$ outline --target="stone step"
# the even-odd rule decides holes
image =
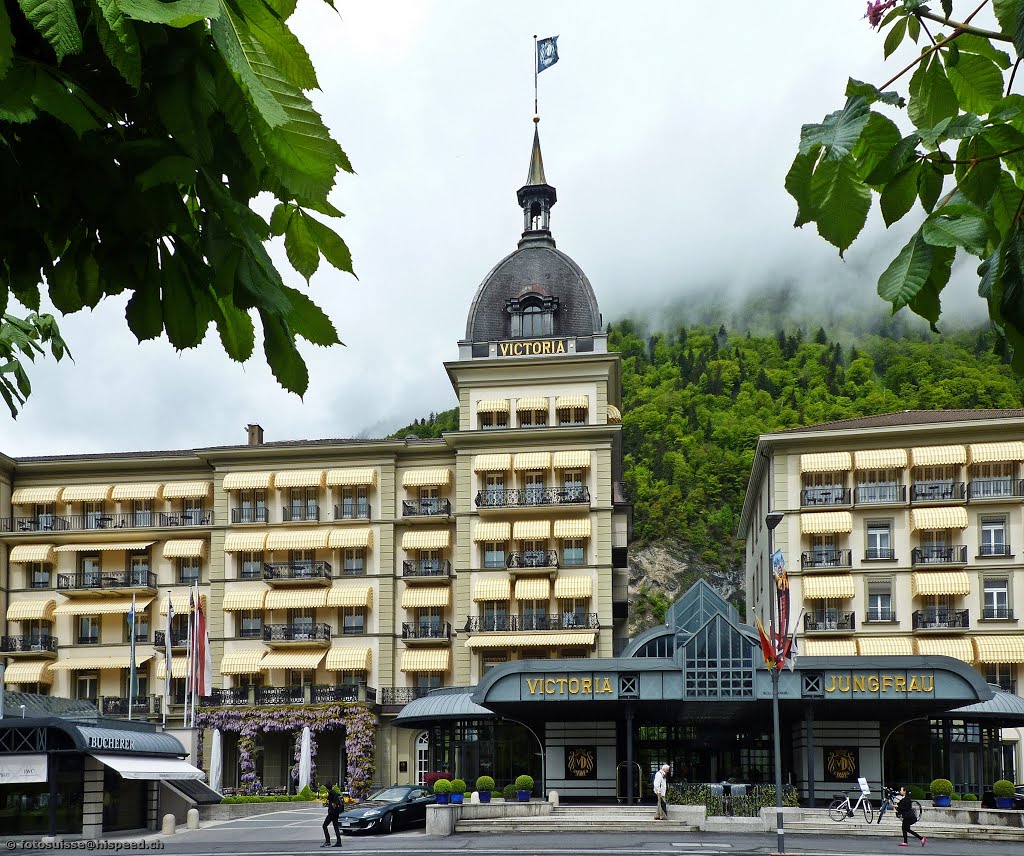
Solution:
[[[629,818],[609,820],[589,819],[572,819],[548,817],[504,819],[471,820],[459,820],[456,824],[456,833],[490,833],[494,834],[554,832],[578,833],[583,832],[631,832],[643,827],[647,830],[647,824],[643,819]],[[666,821],[658,821],[656,829],[660,832],[682,833],[700,831],[696,825]],[[649,819],[651,824],[655,823],[653,819]]]
[[[918,833],[930,838],[941,839],[971,839],[976,838],[1007,841],[1024,841],[1024,829],[1004,826],[954,825],[950,824],[938,825],[928,824],[926,818],[914,827]],[[842,822],[794,821],[786,819],[785,830],[796,834],[820,834],[854,836],[899,836],[902,830],[898,823],[873,824]]]

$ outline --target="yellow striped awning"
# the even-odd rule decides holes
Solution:
[[[97,542],[59,545],[55,547],[55,553],[82,552],[141,551],[153,545],[154,541],[145,541],[143,542]]]
[[[510,410],[509,399],[485,399],[477,401],[477,413],[508,413]]]
[[[952,466],[966,463],[967,457],[967,452],[965,447],[961,445],[950,445],[946,446],[916,447],[911,449],[911,459],[913,467],[938,466]]]
[[[528,577],[517,579],[515,586],[515,598],[518,600],[541,600],[546,601],[550,599],[551,595],[551,581],[546,577]]]
[[[560,576],[555,580],[554,595],[555,599],[584,599],[592,597],[593,580],[591,576],[577,575],[575,576]]]
[[[516,540],[526,540],[531,541],[546,540],[551,537],[551,521],[547,520],[520,520],[514,522],[513,529],[513,538]]]
[[[112,501],[156,500],[160,498],[163,490],[163,483],[128,483],[114,485],[111,495]]]
[[[223,550],[228,553],[237,552],[262,552],[266,549],[267,531],[255,531],[227,532]]]
[[[373,589],[371,585],[351,584],[342,584],[327,589],[326,607],[330,608],[341,607],[363,607],[369,609],[373,607]]]
[[[970,579],[965,571],[950,570],[944,571],[914,572],[911,576],[912,596],[939,596],[943,595],[958,596],[967,596],[970,592]]]
[[[813,639],[803,638],[800,643],[802,647],[802,654],[808,656],[855,656],[857,652],[855,639]]]
[[[56,603],[54,599],[35,599],[31,600],[17,600],[10,603],[7,610],[6,619],[10,621],[27,621],[40,620],[49,621],[53,620]]]
[[[109,500],[113,486],[111,485],[74,485],[63,488],[62,501],[66,503],[81,502],[100,502]]]
[[[852,532],[852,514],[847,511],[832,511],[830,512],[804,513],[800,515],[801,533],[806,535],[848,533]]]
[[[607,424],[621,424],[622,418],[620,410],[616,406],[608,404],[607,407]]]
[[[906,467],[908,462],[907,450],[903,449],[879,449],[875,450],[857,451],[854,456],[855,470],[878,470],[901,469]]]
[[[967,509],[958,505],[948,507],[918,508],[911,511],[911,531],[924,530],[966,529],[969,524]]]
[[[348,468],[327,470],[326,481],[328,487],[355,487],[376,485],[377,479],[377,469],[373,467],[364,467],[360,468]]]
[[[75,671],[117,669],[128,669],[130,665],[130,655],[126,654],[122,656],[86,656],[59,660],[51,664],[51,668],[56,671]],[[141,665],[152,659],[152,655],[142,655],[136,654],[136,664]]]
[[[851,574],[836,574],[834,575],[815,575],[802,577],[802,595],[805,600],[842,600],[853,599],[855,592],[854,580]]]
[[[475,456],[474,461],[474,471],[478,473],[497,472],[508,472],[511,468],[511,454],[505,453],[489,454]]]
[[[885,637],[876,637],[862,638],[858,640],[858,653],[862,656],[904,656],[913,654],[913,641],[910,637],[902,636],[887,636]]]
[[[450,485],[452,474],[450,468],[418,468],[405,471],[402,483],[404,488],[421,487],[446,487]]]
[[[581,408],[586,408],[589,404],[589,399],[587,395],[583,394],[571,394],[556,397],[556,409]]]
[[[223,485],[224,491],[259,490],[267,490],[272,488],[274,484],[274,473],[266,471],[245,471],[225,474]]]
[[[211,481],[185,481],[165,483],[163,489],[163,498],[167,500],[182,499],[190,499],[207,498],[212,492],[213,486]]]
[[[220,668],[220,673],[224,675],[251,675],[259,672],[261,663],[266,653],[263,648],[254,649],[249,648],[225,651],[221,659]]]
[[[407,609],[446,607],[450,605],[450,589],[446,586],[439,587],[407,587],[403,593],[400,608]]]
[[[268,534],[265,549],[271,551],[308,550],[327,549],[329,537],[331,530],[324,528],[309,530],[293,530],[273,531]]]
[[[318,609],[326,606],[327,589],[323,588],[305,588],[301,589],[276,589],[268,591],[263,605],[266,610],[311,609]]]
[[[1024,461],[1024,442],[1018,441],[996,443],[974,444],[968,445],[968,459],[970,464],[978,464],[994,462],[1011,462]]]
[[[591,465],[591,452],[588,450],[573,450],[571,451],[562,451],[554,453],[552,459],[552,467],[557,470],[572,469],[588,469]]]
[[[175,614],[184,614],[194,612],[194,605],[190,600],[190,593],[182,593],[170,595],[171,606]],[[168,601],[168,596],[164,595],[159,600],[159,615],[167,615]],[[206,608],[207,598],[206,594],[200,594],[200,600],[204,609]]]
[[[1006,635],[996,635],[974,636],[973,640],[978,662],[989,664],[1017,664],[1024,663],[1024,634]]]
[[[825,452],[827,453],[804,454],[800,455],[800,473],[834,472],[847,471],[851,469],[852,463],[852,455],[848,452]]]
[[[127,614],[132,608],[132,597],[113,597],[111,598],[80,600],[70,600],[58,605],[54,611],[54,616],[69,616],[115,614]],[[153,602],[152,598],[137,599],[136,598],[136,610],[142,612]]]
[[[569,519],[559,519],[554,522],[554,538],[559,539],[589,539],[591,536],[591,521],[589,517]]]
[[[275,472],[275,489],[302,488],[322,488],[326,486],[326,472],[322,470],[288,470]]]
[[[973,664],[975,660],[975,651],[970,639],[961,637],[923,637],[915,640],[916,654],[923,656],[947,656]]]
[[[165,542],[163,552],[164,559],[185,558],[205,558],[206,554],[206,541],[203,539],[178,539]]]
[[[54,545],[50,544],[23,544],[12,547],[10,553],[10,562],[15,563],[30,563],[34,562],[47,563],[53,563],[55,557]]]
[[[517,471],[532,470],[545,470],[550,468],[551,462],[551,452],[526,452],[515,454],[513,462],[513,469]]]
[[[407,673],[426,672],[446,672],[450,669],[451,657],[451,651],[447,648],[418,648],[416,649],[406,649],[402,651],[400,670]]]
[[[271,651],[264,656],[259,665],[260,671],[267,671],[275,669],[315,670],[327,654],[325,649],[293,649],[284,651]]]
[[[268,590],[263,587],[236,587],[232,586],[225,591],[222,610],[227,611],[240,611],[257,610],[262,611],[265,607],[265,600]]]
[[[331,530],[328,539],[328,547],[332,549],[370,549],[373,545],[373,533],[371,529],[366,527],[345,527]]]
[[[533,396],[531,397],[525,397],[517,399],[516,406],[516,412],[542,410],[547,411],[549,407],[549,401],[548,397],[540,396]]]
[[[510,577],[491,577],[478,579],[475,584],[473,592],[473,602],[498,601],[506,601],[510,599],[511,593]]]
[[[451,532],[445,528],[444,530],[414,530],[403,533],[402,542],[402,549],[406,551],[415,550],[443,550],[449,547],[451,540]]]
[[[511,536],[511,524],[507,521],[481,521],[477,523],[473,533],[473,540],[477,543],[485,543],[506,542],[510,540]]]
[[[584,646],[593,646],[596,636],[595,632],[581,631],[577,632],[543,633],[491,633],[469,637],[466,641],[466,647],[472,649],[483,649],[506,648],[514,649],[531,648],[550,648]]]
[[[18,488],[13,491],[11,501],[13,505],[46,504],[56,503],[61,500],[61,495],[64,488],[60,486],[49,486],[45,487],[32,487]]]
[[[8,665],[4,674],[4,684],[20,684],[35,683],[52,684],[52,676],[50,672],[51,661],[29,661],[13,662]]]
[[[188,672],[188,658],[184,655],[174,655],[172,658],[172,678],[185,678]],[[156,672],[155,676],[156,680],[164,680],[166,676],[166,661],[164,657],[158,657],[156,663]]]
[[[342,646],[328,648],[325,667],[329,671],[357,671],[370,672],[372,665],[372,650],[368,647]]]

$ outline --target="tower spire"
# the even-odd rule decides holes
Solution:
[[[535,114],[533,118],[535,129],[526,184],[517,191],[518,201],[524,212],[524,231],[518,246],[522,247],[528,244],[539,244],[554,247],[555,243],[551,236],[550,227],[550,210],[557,200],[556,188],[547,184],[539,138],[539,116]]]
[[[547,184],[545,176],[543,161],[539,138],[539,126],[535,124],[535,131],[527,180],[526,185],[543,185]],[[535,123],[539,122],[539,117],[535,116]]]

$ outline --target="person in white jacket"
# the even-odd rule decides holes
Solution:
[[[653,788],[657,801],[656,820],[668,819],[666,798],[667,788],[667,780],[670,769],[669,764],[663,764],[655,774],[653,781]]]

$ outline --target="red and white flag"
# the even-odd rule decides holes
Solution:
[[[193,670],[193,685],[195,693],[199,696],[210,696],[212,689],[212,663],[207,622],[202,598],[197,598],[196,611],[195,653]]]

